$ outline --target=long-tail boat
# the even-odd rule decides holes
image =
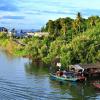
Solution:
[[[74,81],[72,82],[80,81],[84,81],[86,78],[83,76],[76,76],[66,75],[66,77],[60,76],[55,75],[57,74],[51,74],[50,72],[50,77],[52,80],[65,81]]]

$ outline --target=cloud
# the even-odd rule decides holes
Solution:
[[[75,18],[77,13],[77,12],[81,12],[83,17],[87,17],[86,18],[92,15],[99,15],[100,17],[100,0],[76,0],[78,1],[74,0],[1,0],[0,3],[0,11],[1,21],[0,26],[1,24],[9,27],[13,27],[26,28],[31,28],[36,27],[40,28],[41,27],[50,19],[54,20],[60,17],[70,17]]]
[[[32,14],[30,15],[34,14],[38,15],[47,14],[54,14],[65,15],[70,14],[71,15],[76,14],[72,12],[65,10],[67,11],[63,11],[51,10],[35,10],[35,9],[29,12],[26,12],[26,14]]]
[[[96,15],[100,16],[100,9],[84,9],[80,11],[84,14],[83,15],[89,16]]]
[[[12,11],[10,12],[18,11],[18,8],[16,4],[16,0],[1,0],[0,3],[0,11]]]
[[[15,20],[19,19],[17,20],[21,19],[21,20],[25,18],[25,16],[3,16],[3,19],[17,19]]]
[[[64,11],[48,11],[44,10],[46,11],[42,11],[43,13],[54,14],[65,14],[63,15],[71,14],[75,14],[70,12]]]

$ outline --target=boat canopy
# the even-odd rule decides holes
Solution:
[[[74,68],[76,70],[74,71],[79,71],[80,70],[84,71],[84,70],[81,66],[77,64],[78,65],[70,65],[69,67],[70,69]]]

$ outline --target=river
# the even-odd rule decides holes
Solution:
[[[100,91],[96,89],[92,86],[91,82],[79,83],[74,83],[68,82],[60,83],[56,81],[53,81],[49,79],[49,71],[47,66],[40,63],[32,63],[29,59],[18,57],[13,57],[2,51],[0,51],[0,100],[100,100]]]

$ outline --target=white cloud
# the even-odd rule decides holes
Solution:
[[[100,15],[98,12],[99,12],[100,8],[100,0],[9,0],[9,5],[10,4],[13,8],[15,8],[16,11],[13,11],[13,9],[3,9],[6,10],[5,11],[2,10],[0,10],[1,18],[1,22],[3,23],[2,25],[6,26],[8,25],[9,28],[9,25],[14,26],[17,28],[19,28],[20,25],[20,28],[25,28],[23,27],[32,28],[39,28],[43,26],[41,25],[43,25],[50,19],[55,19],[61,17],[65,17],[69,16],[71,17],[75,17],[76,13],[80,11],[82,14],[86,14],[82,16],[86,16],[96,14]],[[3,16],[25,16],[25,19],[20,19],[16,21],[16,19],[2,19]],[[0,6],[0,7],[4,6],[4,3],[6,2],[2,2]],[[5,0],[7,1],[8,1],[8,0]],[[7,11],[6,12],[6,13],[4,12]],[[7,25],[6,24],[7,22]]]

